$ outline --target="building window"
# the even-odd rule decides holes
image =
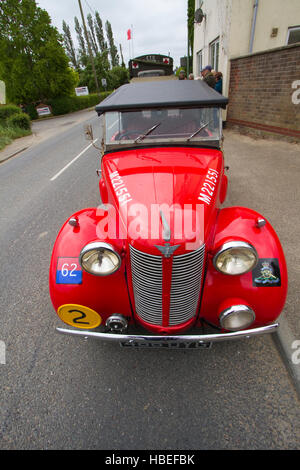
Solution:
[[[292,44],[299,42],[300,42],[300,26],[295,26],[297,27],[292,27],[288,29],[287,45]]]
[[[199,76],[201,73],[201,71],[203,67],[203,52],[202,50],[198,52],[197,53],[197,72]]]
[[[212,66],[213,70],[218,71],[219,61],[219,38],[216,39],[216,40],[211,43],[210,43],[209,47],[210,57],[210,65]]]

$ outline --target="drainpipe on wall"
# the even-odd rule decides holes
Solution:
[[[258,8],[259,0],[255,0],[254,7],[253,17],[252,22],[251,33],[250,40],[249,53],[252,53],[253,49],[253,45],[254,39],[256,22],[257,16],[257,12]]]

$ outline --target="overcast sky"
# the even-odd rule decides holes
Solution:
[[[98,10],[104,26],[107,19],[111,23],[116,46],[122,45],[124,59],[127,65],[129,58],[129,42],[133,43],[134,56],[154,53],[170,55],[174,60],[174,66],[180,65],[180,57],[186,56],[187,44],[187,0],[81,0],[85,16],[90,12],[94,17],[94,12]],[[36,0],[37,4],[48,12],[54,25],[62,33],[62,23],[63,19],[70,26],[74,43],[77,44],[74,28],[74,17],[77,16],[81,24],[81,19],[78,0]],[[133,25],[133,41],[127,41],[127,31]]]

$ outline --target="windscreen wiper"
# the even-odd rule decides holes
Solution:
[[[160,121],[159,123],[155,125],[149,129],[143,134],[142,134],[135,139],[134,141],[135,143],[138,142],[142,141],[142,140],[154,130],[162,123]]]
[[[202,130],[209,125],[211,121],[208,121],[208,122],[200,127],[200,128],[187,138],[187,142],[188,141],[191,139],[200,132],[202,131],[200,130]]]

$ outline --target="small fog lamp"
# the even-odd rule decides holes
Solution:
[[[255,314],[253,310],[249,307],[245,305],[235,305],[228,308],[221,313],[219,318],[221,326],[225,329],[231,331],[237,331],[246,328],[252,324],[255,319]]]

